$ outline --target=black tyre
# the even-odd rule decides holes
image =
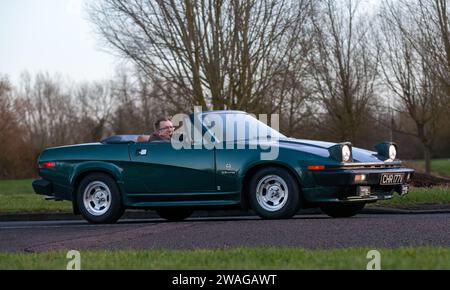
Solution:
[[[300,207],[300,190],[296,179],[290,172],[284,169],[276,167],[269,167],[259,170],[251,179],[249,189],[249,199],[252,209],[261,217],[265,219],[283,219],[290,218],[296,214]]]
[[[81,182],[78,188],[77,197],[77,202],[80,213],[85,219],[91,223],[100,224],[108,224],[117,222],[122,217],[124,210],[122,203],[120,191],[114,179],[108,175],[101,173],[94,173],[85,177]]]
[[[323,212],[329,216],[335,218],[345,218],[352,217],[356,215],[365,207],[365,203],[349,204],[333,204],[329,203],[331,204],[325,204],[320,207]]]
[[[156,211],[160,217],[165,219],[169,221],[180,221],[184,220],[192,215],[193,211],[192,209],[186,208],[178,207],[176,208],[164,208],[156,210]]]

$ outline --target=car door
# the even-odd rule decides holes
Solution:
[[[177,193],[200,192],[212,192],[216,190],[215,177],[215,151],[203,149],[184,149],[178,150],[173,148],[170,142],[160,141],[146,143],[138,143],[130,145],[129,150],[132,165],[127,168],[126,176],[128,192],[133,193]]]

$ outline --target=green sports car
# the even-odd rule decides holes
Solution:
[[[56,199],[72,201],[75,214],[80,214],[91,223],[114,223],[121,217],[126,209],[156,210],[161,217],[173,221],[182,220],[189,217],[195,209],[218,209],[238,207],[253,211],[264,219],[280,219],[293,217],[300,209],[320,207],[322,211],[332,217],[352,217],[364,208],[365,204],[392,198],[394,193],[407,194],[414,170],[403,167],[397,156],[397,145],[391,141],[375,146],[376,152],[353,147],[350,143],[332,143],[288,138],[247,113],[236,111],[214,111],[192,114],[179,127],[171,142],[161,140],[150,142],[137,142],[138,135],[114,136],[100,142],[46,149],[39,157],[39,174],[41,178],[32,182],[35,193]],[[196,125],[189,129],[191,121]]]

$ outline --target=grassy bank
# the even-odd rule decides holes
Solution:
[[[446,177],[450,177],[450,159],[433,159],[431,163],[431,172],[440,176]],[[415,161],[411,161],[405,162],[405,164],[423,172],[425,171],[425,161],[423,160],[413,160]]]
[[[0,213],[43,213],[50,212],[54,213],[61,212],[71,212],[72,208],[71,203],[66,201],[64,202],[46,201],[43,196],[36,195],[31,187],[32,180],[11,180],[9,181],[0,181]]]
[[[396,194],[392,200],[386,201],[382,201],[375,204],[381,206],[417,206],[423,204],[450,204],[450,187],[435,187],[433,188],[412,188],[410,193],[406,196],[402,197]]]
[[[205,250],[183,251],[160,250],[99,252],[81,252],[81,268],[86,270],[91,269],[151,269],[158,270],[162,269],[177,270],[189,269],[198,270],[230,269],[253,270],[276,269],[348,269],[365,270],[369,261],[366,257],[369,249],[311,250],[288,248],[239,248],[226,250]],[[381,254],[381,269],[450,269],[450,248],[424,247],[422,248],[377,249]],[[67,261],[66,252],[51,252],[49,253],[21,254],[0,253],[0,269],[66,269]]]

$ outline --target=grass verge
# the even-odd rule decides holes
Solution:
[[[375,204],[377,206],[385,206],[389,207],[396,206],[417,206],[427,204],[450,204],[450,187],[436,187],[432,188],[412,188],[410,193],[406,196],[402,197],[396,194],[392,200],[385,201],[381,201]]]
[[[137,269],[160,270],[287,270],[314,269],[344,269],[365,270],[370,259],[366,257],[371,248],[328,250],[310,250],[294,248],[237,248],[235,249],[203,250],[184,251],[166,250],[118,251],[111,252],[103,251],[91,251],[81,252],[81,268],[85,270],[110,269]],[[377,249],[381,254],[381,267],[386,270],[393,269],[450,269],[450,248],[434,247],[421,247],[419,248]],[[0,270],[11,269],[57,269],[64,270],[69,260],[66,257],[67,252],[29,253],[0,253]]]
[[[431,162],[431,172],[443,177],[450,177],[450,159],[433,159]],[[423,160],[416,160],[412,161],[409,161],[405,162],[405,165],[410,166],[414,168],[423,172],[425,171],[425,161]]]
[[[48,213],[71,212],[72,208],[71,203],[66,201],[62,202],[46,201],[43,196],[36,195],[32,188],[32,180],[8,180],[6,181],[0,181],[0,214],[31,213]]]

